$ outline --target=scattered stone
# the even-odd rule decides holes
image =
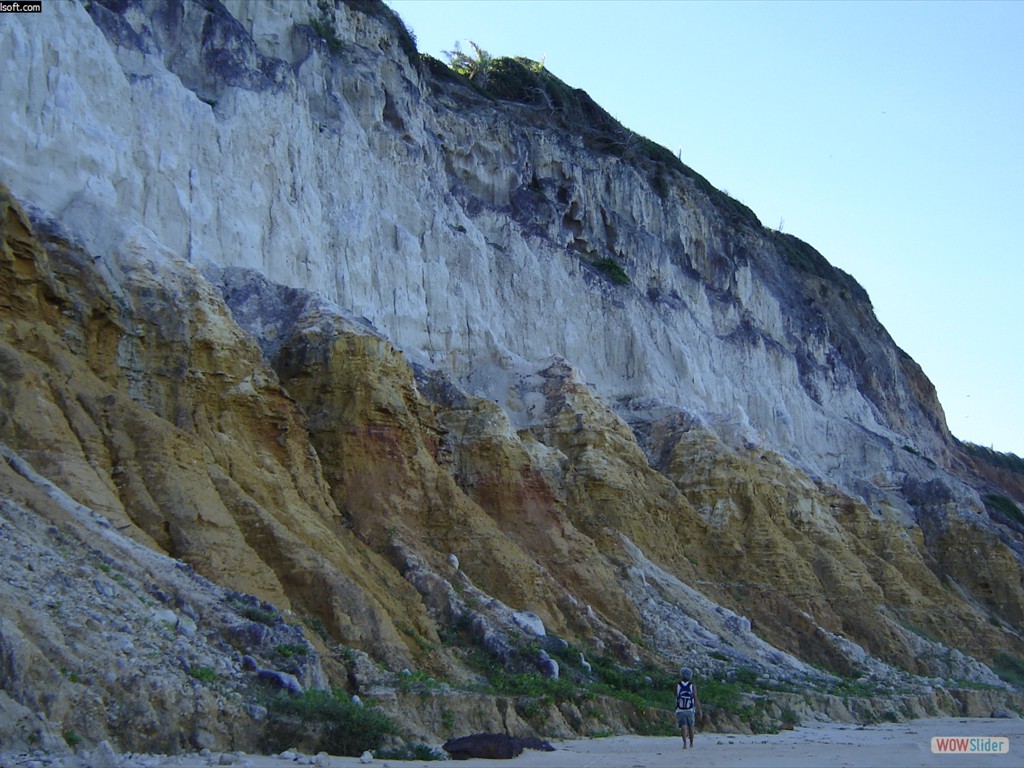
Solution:
[[[559,666],[556,660],[552,659],[546,651],[541,650],[538,655],[537,662],[537,667],[543,676],[556,680],[559,679]]]
[[[363,764],[370,764],[373,760],[373,754],[369,751],[365,751],[360,757],[360,762]]]
[[[260,681],[295,694],[299,694],[303,693],[303,688],[296,677],[292,674],[266,669],[258,669],[256,678]]]
[[[524,631],[539,637],[545,637],[546,631],[543,622],[537,614],[525,611],[517,611],[512,614],[512,621]]]
[[[152,615],[154,619],[172,628],[176,628],[178,624],[178,616],[173,610],[167,609],[162,609],[158,610],[154,610]]]

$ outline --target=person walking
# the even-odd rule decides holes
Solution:
[[[701,714],[701,707],[696,688],[692,680],[693,674],[691,668],[685,667],[680,670],[680,680],[676,687],[676,707],[675,712],[678,725],[680,729],[683,743],[683,749],[687,748],[687,737],[689,740],[689,747],[693,749],[694,741],[695,718]]]

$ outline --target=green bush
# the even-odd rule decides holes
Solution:
[[[1024,660],[1005,653],[1001,653],[994,656],[992,668],[1001,679],[1010,684],[1024,689]]]
[[[279,612],[271,606],[260,603],[254,598],[250,601],[243,596],[234,596],[228,599],[228,604],[242,616],[252,621],[273,627],[284,621]]]
[[[304,643],[291,643],[289,644],[281,644],[277,645],[275,651],[278,656],[287,659],[298,657],[305,657],[309,651],[309,647]]]
[[[199,681],[209,684],[215,682],[220,679],[220,675],[210,667],[202,666],[200,667],[194,667],[189,670],[190,676]]]
[[[308,22],[314,33],[324,41],[328,49],[332,54],[337,55],[341,53],[343,49],[343,43],[337,35],[329,16],[322,12],[322,16],[311,18]]]
[[[359,756],[365,751],[379,749],[385,737],[396,732],[396,725],[383,714],[372,708],[353,703],[344,691],[337,689],[333,691],[307,691],[300,695],[281,692],[267,701],[268,718],[263,741],[264,748],[273,753],[301,745],[305,751],[324,751],[336,755]]]
[[[986,508],[990,513],[995,511],[1017,524],[1024,525],[1024,515],[1016,504],[1008,497],[998,494],[987,494],[982,498]]]
[[[616,259],[609,257],[603,257],[592,262],[593,266],[603,273],[610,281],[618,285],[628,285],[631,281],[628,275]]]

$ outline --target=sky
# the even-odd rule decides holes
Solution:
[[[683,162],[754,211],[765,226],[781,229],[810,243],[834,265],[853,275],[869,293],[877,316],[898,345],[920,364],[936,387],[951,431],[960,439],[1024,457],[1024,408],[1017,388],[1024,372],[1024,232],[1024,1],[749,2],[657,0],[387,0],[416,36],[419,50],[440,59],[459,41],[466,52],[471,40],[494,56],[524,56],[540,61],[566,84],[581,88],[625,126],[680,154]]]

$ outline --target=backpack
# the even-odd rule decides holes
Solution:
[[[680,682],[677,687],[676,702],[676,710],[689,710],[694,708],[694,691],[692,682]]]

